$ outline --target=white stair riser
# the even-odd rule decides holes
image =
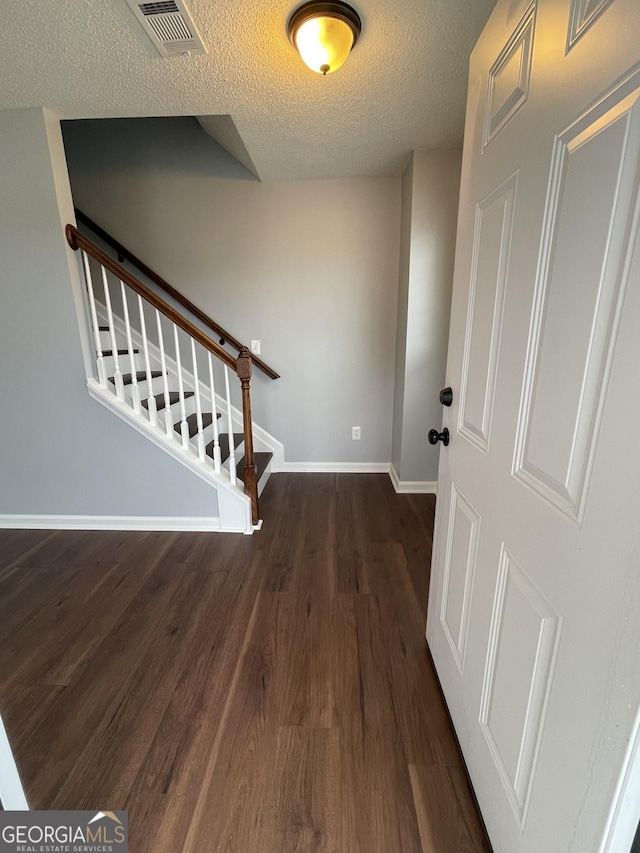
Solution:
[[[131,361],[128,353],[118,355],[118,362],[121,373],[131,373]],[[115,375],[115,360],[114,356],[104,356],[103,360],[105,367],[106,375],[109,377]],[[134,354],[134,359],[135,370],[140,371],[145,369],[143,354]]]
[[[169,407],[171,414],[172,423],[178,423],[181,419],[181,411],[179,402]],[[193,402],[193,398],[185,399],[185,409],[187,417],[195,412],[195,403]],[[164,420],[165,414],[164,416],[165,408],[158,410],[158,416]],[[129,392],[129,387],[125,389],[127,401],[131,399],[131,394],[126,392]],[[147,398],[146,393],[141,395],[141,400],[146,400]],[[145,413],[147,411],[146,407],[142,407]],[[142,383],[137,383],[140,388]]]
[[[261,495],[265,487],[272,472],[272,461],[270,460],[268,464],[258,482],[258,496]]]
[[[236,465],[244,456],[244,440],[235,448],[235,457]],[[225,470],[229,471],[230,465],[230,457],[227,457],[222,466]]]
[[[146,380],[137,382],[138,393],[141,400],[147,398],[150,394],[155,395],[163,393],[163,377],[153,378],[149,383]],[[125,394],[125,398],[130,400],[132,393],[132,386],[129,385],[124,386]],[[108,380],[111,387],[115,384]],[[129,371],[121,371],[124,373]]]
[[[110,333],[107,331],[101,331],[99,334],[100,346],[103,351],[112,349],[112,343]],[[115,334],[116,342],[119,349],[128,349],[126,336],[123,332],[116,329]],[[133,348],[142,350],[142,347],[138,346],[134,341]]]
[[[185,413],[187,417],[196,413],[197,409],[195,395],[185,398]],[[178,401],[169,407],[173,424],[180,422],[181,418],[181,411],[180,402]],[[146,400],[148,396],[147,391],[148,386],[146,382],[138,381],[138,388],[141,401]],[[221,434],[227,431],[226,424],[226,418],[221,416],[217,418],[218,432]],[[211,408],[210,404],[207,400],[201,399],[202,414],[211,413]],[[132,401],[132,386],[129,385],[125,387],[125,398],[130,404]],[[206,429],[207,442],[213,440],[213,427],[211,423]],[[169,384],[170,392],[175,391],[175,385],[169,376]],[[159,394],[165,393],[162,386],[154,393]],[[158,415],[164,418],[164,408],[158,411]],[[162,385],[162,378],[153,380],[153,384],[160,382]],[[147,411],[146,407],[143,407],[143,413]]]

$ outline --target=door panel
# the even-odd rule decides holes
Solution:
[[[500,132],[524,105],[528,99],[533,38],[534,34],[536,2],[530,4],[526,13],[495,61],[489,73],[489,79],[483,147],[487,146],[494,136]]]
[[[598,411],[606,391],[606,365],[612,350],[625,254],[622,248],[629,235],[634,200],[631,194],[640,161],[638,91],[627,96],[625,87],[619,87],[606,100],[610,109],[580,121],[558,139],[552,169],[540,267],[525,393],[525,414],[519,430],[516,470],[520,477],[550,501],[579,520],[584,506],[586,475],[597,434]]]
[[[569,35],[567,41],[567,53],[574,44],[580,37],[605,9],[609,5],[612,0],[572,0],[571,7]]]
[[[463,671],[468,629],[469,609],[476,563],[478,536],[480,521],[478,513],[453,484],[451,494],[451,506],[449,524],[449,537],[445,559],[441,619],[443,629],[450,644],[452,653],[460,671]]]
[[[552,682],[552,675],[560,637],[561,619],[528,575],[503,546],[490,631],[489,648],[480,711],[480,723],[515,814],[522,827],[532,783],[535,761],[541,741],[544,712]]]
[[[463,370],[461,380],[461,422],[458,431],[486,451],[488,446],[495,388],[497,359],[499,347],[517,181],[517,175],[513,175],[477,206],[475,233]]]

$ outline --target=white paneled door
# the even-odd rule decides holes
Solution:
[[[447,381],[454,393],[453,405],[442,413],[452,441],[441,450],[433,577],[426,634],[495,853],[628,853],[640,812],[639,761],[634,758],[640,694],[640,240],[640,0],[500,0],[473,54],[471,63]]]

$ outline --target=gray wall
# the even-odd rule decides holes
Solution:
[[[451,299],[461,162],[461,150],[422,149],[414,152],[403,177],[402,222],[395,386],[392,462],[401,481],[436,482],[438,470],[438,449],[428,445],[427,434],[431,427],[441,428],[442,408],[439,402],[439,392],[444,383]]]
[[[392,447],[392,463],[397,472],[401,472],[401,466],[403,443],[403,414],[404,410],[408,311],[412,226],[413,182],[413,165],[414,159],[412,155],[402,177],[401,222],[398,299],[394,396]]]
[[[263,359],[283,375],[273,383],[256,370],[251,388],[254,420],[284,443],[287,462],[389,463],[391,453],[400,223],[401,177],[259,183],[203,132],[193,118],[65,122],[64,137],[75,204],[241,340],[261,339]],[[362,441],[351,441],[351,426],[362,427]]]
[[[73,214],[58,121],[41,109],[0,111],[0,386],[2,394],[2,415],[0,419],[0,514],[203,517],[218,515],[214,490],[88,396],[72,281],[79,287],[76,256],[66,246],[62,229]]]

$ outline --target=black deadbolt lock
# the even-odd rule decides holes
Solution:
[[[448,387],[441,390],[439,395],[440,403],[445,406],[450,407],[453,401],[453,392],[451,387]]]

